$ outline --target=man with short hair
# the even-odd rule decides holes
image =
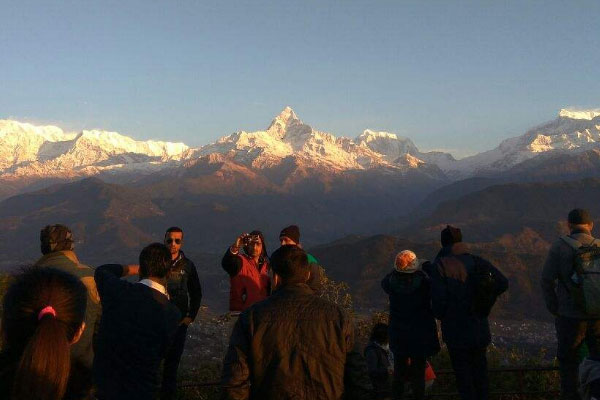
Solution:
[[[310,277],[307,283],[310,288],[317,293],[322,289],[322,280],[325,273],[324,268],[320,266],[316,258],[307,252],[307,256],[310,269]],[[301,248],[302,248],[300,241],[300,228],[296,225],[291,225],[286,227],[280,232],[279,239],[281,246],[288,245],[296,245]]]
[[[94,275],[103,308],[103,313],[98,335],[96,356],[94,362],[94,374],[98,400],[131,399],[155,399],[159,390],[159,370],[173,336],[181,319],[181,315],[177,307],[170,303],[166,287],[167,275],[171,266],[171,255],[165,244],[153,243],[142,249],[139,258],[139,266],[110,264],[98,267]],[[127,282],[120,277],[139,274],[140,281],[136,283]]]
[[[200,307],[202,292],[200,283],[195,265],[184,253],[181,249],[184,235],[182,229],[178,227],[172,227],[166,230],[164,241],[170,252],[172,262],[167,281],[167,290],[171,303],[180,310],[182,318],[171,344],[164,362],[162,387],[161,388],[161,400],[172,399],[176,394],[177,372],[185,344],[188,326],[194,321]]]
[[[234,400],[274,400],[278,399],[337,400],[343,397],[360,399],[371,398],[372,387],[369,381],[366,365],[354,349],[354,334],[352,322],[341,307],[315,296],[306,283],[310,274],[306,253],[299,247],[292,245],[284,245],[272,254],[271,261],[277,288],[269,298],[253,305],[240,314],[233,330],[223,368],[222,381],[224,388],[223,398]]]
[[[447,346],[453,368],[455,373],[458,390],[462,400],[487,400],[489,384],[487,369],[486,349],[491,342],[491,336],[487,314],[478,309],[483,302],[474,296],[479,293],[478,282],[485,282],[479,278],[485,276],[491,277],[486,295],[493,295],[493,300],[508,289],[508,281],[504,275],[488,261],[478,256],[470,254],[468,247],[463,243],[461,230],[448,225],[441,233],[442,248],[430,268],[432,288],[432,309],[435,317],[440,320],[443,339]]]
[[[547,309],[555,316],[555,323],[558,343],[557,356],[559,363],[561,382],[561,399],[579,399],[578,386],[578,368],[579,360],[578,353],[581,346],[585,340],[592,357],[596,358],[600,356],[600,315],[592,315],[577,305],[573,295],[577,285],[574,267],[575,256],[578,248],[582,246],[600,246],[600,241],[594,238],[591,233],[594,225],[590,215],[585,209],[572,209],[568,215],[569,235],[560,238],[551,246],[543,268],[541,284]]]
[[[269,275],[269,261],[263,234],[257,230],[253,230],[250,234],[244,233],[238,236],[235,241],[227,250],[222,260],[222,267],[230,276],[230,304],[229,309],[233,312],[241,312],[256,302],[266,299],[270,292],[271,288],[271,283]],[[243,248],[244,253],[239,252]]]
[[[72,368],[78,370],[81,378],[77,390],[84,396],[92,388],[92,368],[94,356],[93,340],[100,320],[101,312],[100,300],[94,279],[94,270],[80,262],[74,250],[74,239],[71,231],[66,225],[56,224],[45,226],[40,233],[41,251],[43,255],[34,265],[40,267],[53,267],[77,276],[86,287],[88,292],[85,321],[86,327],[79,341],[71,347]]]

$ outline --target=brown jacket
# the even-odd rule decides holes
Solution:
[[[94,279],[94,270],[90,267],[80,263],[75,253],[69,250],[63,250],[49,253],[41,257],[35,264],[35,266],[44,267],[53,267],[72,274],[78,277],[86,287],[88,291],[88,295],[86,313],[86,327],[80,339],[71,349],[71,354],[74,360],[80,364],[80,366],[91,369],[94,357],[93,344],[93,337],[99,323],[101,314],[101,307],[99,297]]]
[[[252,306],[241,314],[233,330],[224,364],[222,380],[225,387],[223,399],[240,400],[254,399],[267,400],[303,399],[318,400],[335,400],[343,398],[370,399],[372,391],[364,359],[354,349],[353,327],[351,321],[340,307],[314,295],[313,291],[304,283],[286,284],[277,290],[267,299]]]

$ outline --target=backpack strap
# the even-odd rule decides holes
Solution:
[[[585,245],[584,244],[568,235],[563,235],[565,236],[561,236],[561,239],[569,245],[576,250],[577,250]],[[595,246],[600,248],[600,239],[598,239],[592,238],[592,241],[588,244],[584,246],[588,247]]]
[[[583,244],[577,240],[573,238],[568,235],[565,235],[560,237],[560,239],[564,241],[566,243],[571,247],[576,250],[577,250],[584,245]]]

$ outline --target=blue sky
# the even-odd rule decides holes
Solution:
[[[0,0],[3,22],[0,27],[0,117],[39,123],[51,123],[73,130],[96,128],[114,130],[137,138],[182,141],[196,147],[235,131],[264,129],[283,106],[290,105],[304,121],[321,130],[353,137],[367,128],[392,131],[409,137],[422,149],[448,149],[459,156],[495,147],[504,138],[522,134],[526,129],[556,117],[560,107],[600,108],[600,25],[596,22],[600,11],[599,1],[373,1],[165,1],[33,2]]]

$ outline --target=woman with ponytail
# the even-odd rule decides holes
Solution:
[[[85,328],[84,318],[86,309],[87,293],[85,286],[75,276],[53,268],[41,268],[33,267],[26,270],[15,279],[6,292],[3,303],[2,328],[2,351],[0,355],[0,398],[15,400],[53,400],[70,399],[71,386],[76,386],[77,379],[72,378],[78,371],[71,371],[70,346],[78,341]],[[80,393],[78,388],[73,393]]]

